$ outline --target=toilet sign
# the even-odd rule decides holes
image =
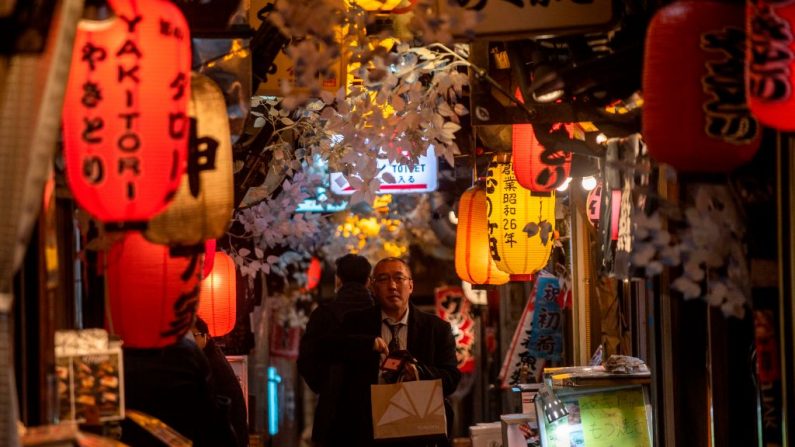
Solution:
[[[393,163],[385,158],[378,158],[378,165],[379,173],[377,177],[383,182],[376,194],[400,194],[429,192],[437,190],[437,171],[438,161],[432,146],[427,149],[426,155],[420,156],[417,162],[413,167],[406,164]],[[338,195],[350,195],[356,192],[341,173],[334,172],[330,174],[332,192]],[[382,178],[385,173],[391,174],[394,178],[394,183],[388,183]]]

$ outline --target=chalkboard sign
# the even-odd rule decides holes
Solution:
[[[606,389],[592,388],[586,391],[571,393],[565,391],[556,391],[570,414],[552,423],[546,422],[539,398],[536,402],[541,431],[542,447],[652,447],[651,432],[652,414],[644,388],[640,386],[620,389]]]

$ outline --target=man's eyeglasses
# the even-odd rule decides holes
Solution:
[[[412,279],[412,278],[402,275],[388,276],[390,275],[379,275],[374,278],[374,282],[380,284],[385,284],[391,282],[389,281],[393,281],[396,283],[401,284],[407,281]]]
[[[197,337],[206,337],[207,335],[207,333],[203,332],[196,332],[192,334],[194,335],[192,336]]]

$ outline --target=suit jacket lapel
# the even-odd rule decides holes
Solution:
[[[423,344],[417,320],[418,316],[418,312],[417,308],[410,304],[407,332],[407,348],[416,358],[422,349]],[[429,340],[425,340],[426,344]]]

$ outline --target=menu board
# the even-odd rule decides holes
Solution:
[[[60,421],[71,420],[82,422],[97,423],[103,421],[124,419],[124,394],[122,352],[119,346],[107,347],[107,342],[98,345],[85,342],[88,338],[85,333],[81,334],[74,332],[65,336],[59,333],[56,337],[56,372],[59,403],[59,417]]]
[[[538,398],[537,407],[539,419],[544,421],[541,427],[542,447],[651,447],[651,410],[647,404],[644,388],[639,386],[629,388],[604,390],[596,388],[569,394],[558,392],[559,397],[568,411],[568,415],[552,423],[547,422]]]

